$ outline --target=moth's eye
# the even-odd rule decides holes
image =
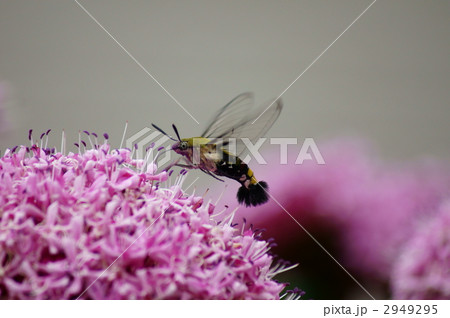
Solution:
[[[187,143],[188,142],[181,142],[179,146],[180,149],[182,150],[186,150],[188,146]]]

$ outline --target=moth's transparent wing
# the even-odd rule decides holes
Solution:
[[[219,110],[201,136],[204,137],[213,139],[218,138],[222,138],[222,136],[229,134],[233,129],[236,126],[243,121],[243,119],[247,118],[250,111],[254,103],[254,97],[252,93],[246,92],[247,93],[240,94]]]
[[[211,142],[216,144],[227,150],[240,156],[244,153],[247,147],[242,139],[247,138],[252,144],[256,143],[258,139],[265,135],[279,116],[283,107],[281,99],[271,100],[267,102],[254,112],[253,112],[236,124],[228,129],[228,131],[224,133],[218,138],[212,138]],[[229,141],[230,139],[235,140],[235,145]]]
[[[264,104],[255,112],[250,116],[248,118],[245,124],[240,127],[237,132],[240,138],[247,138],[253,142],[265,135],[266,133],[272,126],[279,116],[281,112],[283,105],[281,99],[272,100]]]

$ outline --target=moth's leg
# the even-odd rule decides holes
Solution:
[[[180,158],[179,158],[167,166],[163,171],[167,171],[173,167],[175,166],[187,169],[196,169],[197,167],[191,164],[186,158],[182,157]],[[180,163],[178,162],[182,161],[185,163]]]
[[[201,170],[212,177],[222,182],[224,182],[225,181],[221,179],[216,176],[209,171],[207,170],[194,165],[187,160],[186,158],[182,157],[171,163],[166,169],[165,167],[164,171],[168,171],[171,168],[175,166],[180,167],[186,169],[199,169]],[[185,164],[179,163],[182,159],[184,163]]]
[[[181,160],[185,163],[177,163],[176,166],[187,169],[194,169],[198,168],[198,167],[194,165],[188,160],[184,157],[181,158]]]
[[[196,167],[192,165],[178,164],[175,166],[187,169],[195,169]]]

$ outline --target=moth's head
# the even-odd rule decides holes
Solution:
[[[188,139],[180,139],[182,140],[178,141],[172,145],[172,150],[173,150],[177,153],[182,155],[186,153],[191,147],[192,149],[192,142],[190,143]]]

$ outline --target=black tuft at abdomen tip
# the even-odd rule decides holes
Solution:
[[[249,185],[249,189],[244,186],[241,186],[238,191],[237,196],[238,202],[248,207],[251,206],[255,206],[260,205],[266,203],[269,199],[267,191],[268,191],[268,186],[266,182],[262,181],[257,183]]]

